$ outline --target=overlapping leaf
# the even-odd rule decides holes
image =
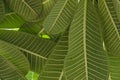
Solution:
[[[53,51],[48,58],[48,59],[41,74],[40,75],[39,80],[62,80],[63,75],[64,71],[63,70],[64,64],[64,60],[66,55],[68,51],[68,31],[66,31],[59,40],[55,47]]]
[[[100,29],[97,12],[96,12],[94,7],[93,6],[93,2],[92,4],[91,0],[80,0],[78,9],[76,14],[71,25],[69,35],[69,44],[68,55],[66,56],[65,63],[65,71],[68,80],[107,80],[108,78],[108,71],[107,56],[103,49],[102,43],[103,43],[101,38]]]
[[[41,30],[42,28],[42,24],[40,23],[35,23],[27,22],[18,30],[21,31],[33,34],[37,35]]]
[[[114,7],[116,11],[119,21],[120,21],[120,0],[112,0],[113,2]]]
[[[20,16],[13,12],[9,13],[7,13],[5,17],[0,23],[0,29],[7,28],[20,28],[25,22]]]
[[[5,8],[3,0],[0,0],[0,20],[2,20],[4,18],[5,14]]]
[[[118,17],[116,13],[115,9],[113,5],[113,0],[99,0],[99,9],[101,17],[101,19],[103,23],[102,24],[104,39],[107,51],[115,55],[120,55],[120,50],[119,52],[120,48],[120,20],[119,22]]]
[[[47,59],[47,58],[51,52],[55,44],[54,42],[44,39],[42,39],[38,37],[36,37],[32,35],[26,33],[14,31],[0,31],[0,40],[2,40],[14,45],[14,46],[24,52],[26,56],[29,60],[31,67],[32,70],[36,72],[40,72],[42,67]]]
[[[76,8],[76,4],[79,2],[76,0],[59,0],[54,7],[49,15],[48,15],[43,24],[43,26],[46,32],[52,34],[57,34],[65,31],[65,30],[72,20],[72,18],[74,14]]]
[[[24,0],[35,12],[39,15],[41,13],[42,9],[42,0]]]
[[[3,0],[4,2],[5,7],[5,11],[6,13],[10,13],[13,12],[12,9],[11,10],[8,4],[7,5],[7,0]]]
[[[22,80],[26,80],[25,76],[29,70],[30,69],[28,60],[26,58],[23,54],[23,52],[22,54],[19,50],[15,49],[16,48],[11,45],[4,42],[0,40],[0,79],[5,80],[17,80],[21,79]]]
[[[14,0],[16,1],[12,0],[7,0],[7,2],[9,5],[11,9],[12,9],[26,20],[31,22],[32,21],[38,21],[39,19],[38,20],[39,16],[39,15],[42,9],[41,6],[42,3],[41,0]]]
[[[48,15],[58,0],[43,0],[42,5],[43,5],[42,14],[40,15],[42,19],[43,18],[44,19],[47,15],[48,17]]]
[[[118,56],[109,55],[109,67],[110,73],[109,71],[110,75],[111,80],[120,80],[120,57]]]
[[[15,67],[11,66],[11,64],[4,59],[4,58],[0,56],[0,62],[1,60],[0,66],[1,64],[0,69],[0,79],[2,80],[6,79],[11,80],[17,80],[21,79],[24,80],[28,80],[18,72],[16,71]]]

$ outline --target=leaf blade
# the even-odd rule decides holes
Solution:
[[[0,62],[1,60],[0,67],[0,78],[12,80],[15,79],[21,79],[26,80],[25,76],[29,70],[30,69],[28,60],[26,58],[23,54],[24,53],[22,53],[17,49],[11,45],[6,43],[5,42],[0,40],[0,60],[1,58]]]
[[[92,4],[91,0],[80,0],[78,9],[76,13],[70,28],[69,39],[69,44],[68,55],[66,56],[65,65],[65,72],[68,80],[100,80],[104,80],[108,79],[108,73],[107,60],[107,56],[103,49],[101,36],[99,28],[100,28],[98,18],[97,12],[96,12],[94,7],[93,6],[93,2]]]
[[[63,69],[64,65],[64,60],[68,50],[68,30],[66,30],[59,40],[54,49],[48,58],[48,59],[44,67],[44,68],[39,77],[39,80],[43,79],[44,80],[62,80],[64,71]]]
[[[47,58],[51,52],[55,45],[55,43],[47,39],[42,39],[33,35],[31,35],[27,33],[15,31],[0,31],[0,40],[2,40],[9,43],[13,45],[17,48],[24,52],[24,53],[29,60],[31,67],[32,70],[39,73],[41,70],[44,64],[47,59]]]
[[[0,3],[0,21],[4,18],[5,14],[5,8],[3,0],[1,0]]]
[[[20,16],[13,12],[9,13],[8,12],[5,16],[5,17],[0,23],[0,29],[7,28],[20,28],[25,22]]]
[[[75,9],[77,6],[76,7],[77,1],[78,0],[59,0],[54,7],[49,15],[48,15],[43,24],[43,26],[46,32],[52,34],[57,34],[65,31],[65,30],[69,25],[72,19],[73,14],[74,16]]]
[[[43,8],[42,12],[40,16],[41,18],[45,19],[51,11],[52,9],[55,5],[58,0],[46,0],[42,2]]]
[[[12,9],[27,21],[31,22],[35,22],[39,20],[38,18],[39,16],[39,12],[38,14],[39,10],[41,10],[41,0],[34,0],[36,1],[32,0],[14,0],[16,1],[11,0],[7,0],[7,2],[9,5],[11,9]],[[40,9],[37,8],[39,7]]]
[[[103,28],[102,26],[103,30],[103,35],[107,51],[111,53],[111,54],[118,55],[120,54],[119,52],[120,48],[120,32],[119,25],[120,23],[116,14],[116,12],[113,6],[113,1],[111,0],[98,0],[99,2],[98,7],[99,5],[99,10],[101,17],[103,20],[102,19]]]
[[[111,80],[119,80],[120,78],[119,74],[120,76],[120,68],[119,70],[120,66],[120,63],[119,65],[120,61],[120,57],[118,56],[114,56],[109,54],[109,62],[110,76]]]

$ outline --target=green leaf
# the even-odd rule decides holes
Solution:
[[[4,2],[5,8],[5,12],[6,14],[9,13],[13,12],[12,9],[11,10],[8,4],[7,5],[7,0],[3,0]]]
[[[29,71],[29,72],[26,76],[28,80],[39,80],[37,79],[39,75],[31,71]]]
[[[21,27],[20,27],[19,31],[27,32],[28,33],[36,35],[40,32],[42,28],[42,24],[39,22],[40,23],[35,23],[27,22]]]
[[[36,35],[42,38],[51,39],[52,41],[56,41],[52,39],[55,39],[60,36],[56,35],[49,35],[46,33],[45,32],[42,25],[42,22],[38,22],[34,23],[33,21],[33,23],[29,22],[27,22],[21,27],[20,27],[19,31],[27,32],[28,33]]]
[[[103,49],[103,43],[101,38],[99,22],[98,17],[98,15],[91,0],[80,0],[78,10],[77,10],[72,23],[71,24],[69,35],[69,42],[68,55],[66,56],[65,63],[65,72],[68,80],[107,80],[108,78],[108,71],[107,56],[104,50]]]
[[[116,12],[113,5],[113,1],[111,0],[99,0],[99,11],[101,16],[103,32],[104,39],[107,51],[111,53],[112,54],[116,55],[120,55],[120,50],[119,52],[120,48],[120,28],[119,30],[120,23],[116,14]]]
[[[110,76],[111,80],[120,80],[120,56],[117,56],[109,55],[109,64]]]
[[[7,28],[20,28],[25,22],[20,16],[13,12],[9,13],[7,13],[5,17],[0,23],[0,29]]]
[[[114,7],[116,11],[116,13],[118,17],[118,18],[120,22],[120,0],[112,0],[113,2]]]
[[[64,71],[63,70],[64,64],[64,60],[66,55],[68,51],[68,30],[66,31],[65,32],[61,37],[56,45],[54,49],[48,58],[48,59],[42,71],[42,72],[39,77],[39,80],[62,80],[63,75]]]
[[[26,80],[25,76],[29,70],[30,69],[28,60],[26,58],[23,54],[24,53],[22,53],[17,49],[13,46],[4,42],[0,40],[0,79],[5,80],[20,80],[18,79]]]
[[[11,0],[7,0],[7,2],[11,9],[12,9],[26,20],[30,22],[34,21],[38,21],[39,19],[38,20],[39,16],[39,15],[42,9],[41,8],[41,4],[42,4],[41,0],[14,0],[16,1]]]
[[[42,0],[23,0],[36,12],[39,16],[42,10]]]
[[[79,2],[76,0],[59,0],[54,7],[49,15],[48,15],[43,24],[43,26],[46,32],[50,34],[56,34],[66,31],[64,30],[68,27],[72,20],[72,18],[74,14],[76,8],[76,4]]]
[[[14,66],[12,65],[8,62],[2,57],[0,55],[0,62],[1,60],[0,66],[0,70],[1,68],[0,73],[0,79],[3,80],[7,79],[10,80],[17,80],[21,79],[24,80],[28,80],[18,72],[15,68],[16,67],[12,67]],[[1,70],[2,70],[2,71],[1,72]],[[4,73],[6,74],[3,74]]]
[[[46,39],[42,39],[38,37],[22,32],[12,31],[0,31],[0,39],[14,45],[14,46],[24,52],[24,53],[28,59],[30,63],[31,67],[31,71],[32,70],[39,73],[40,72],[42,68],[45,63],[45,62],[47,59],[47,58],[51,52],[55,45],[55,43],[51,41]]]
[[[5,14],[5,6],[3,0],[0,0],[0,21],[4,18]]]
[[[44,19],[45,18],[46,18],[51,11],[52,9],[55,5],[58,0],[44,0],[42,3],[43,7],[42,12],[40,16],[40,17]]]
[[[61,80],[68,80],[66,77],[66,76],[64,72]]]

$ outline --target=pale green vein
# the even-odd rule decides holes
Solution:
[[[66,0],[59,13],[52,25],[48,32],[50,32],[56,23],[59,17],[64,9],[64,8],[66,5],[68,1],[69,0]]]
[[[83,42],[84,46],[84,52],[85,64],[86,77],[86,80],[88,80],[88,76],[87,63],[87,54],[86,49],[87,51],[86,46],[86,23],[87,11],[86,13],[87,9],[86,11],[87,5],[87,0],[85,0],[84,9],[84,15],[83,20],[84,18],[83,25],[83,35],[84,35],[83,39],[84,43]]]
[[[17,46],[16,47],[21,50],[31,54],[39,57],[43,59],[47,60],[47,58],[39,55],[38,54],[25,49]]]
[[[105,1],[106,0],[103,0],[104,3],[108,13],[113,24],[117,34],[120,40],[120,36],[117,28],[116,29],[116,24],[115,23],[109,10]]]
[[[112,80],[110,74],[109,72],[109,80]]]
[[[23,0],[22,1],[30,10],[31,8],[31,12],[32,11],[37,15],[38,15],[27,3]]]
[[[63,74],[63,70],[62,70],[59,80],[62,80]]]
[[[47,0],[42,3],[43,4],[45,4],[49,2],[51,0]]]

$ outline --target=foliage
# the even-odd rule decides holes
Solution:
[[[37,80],[37,78],[39,75],[38,74],[31,71],[30,70],[26,76],[28,80]]]
[[[120,0],[0,0],[0,80],[120,80],[120,13]]]

